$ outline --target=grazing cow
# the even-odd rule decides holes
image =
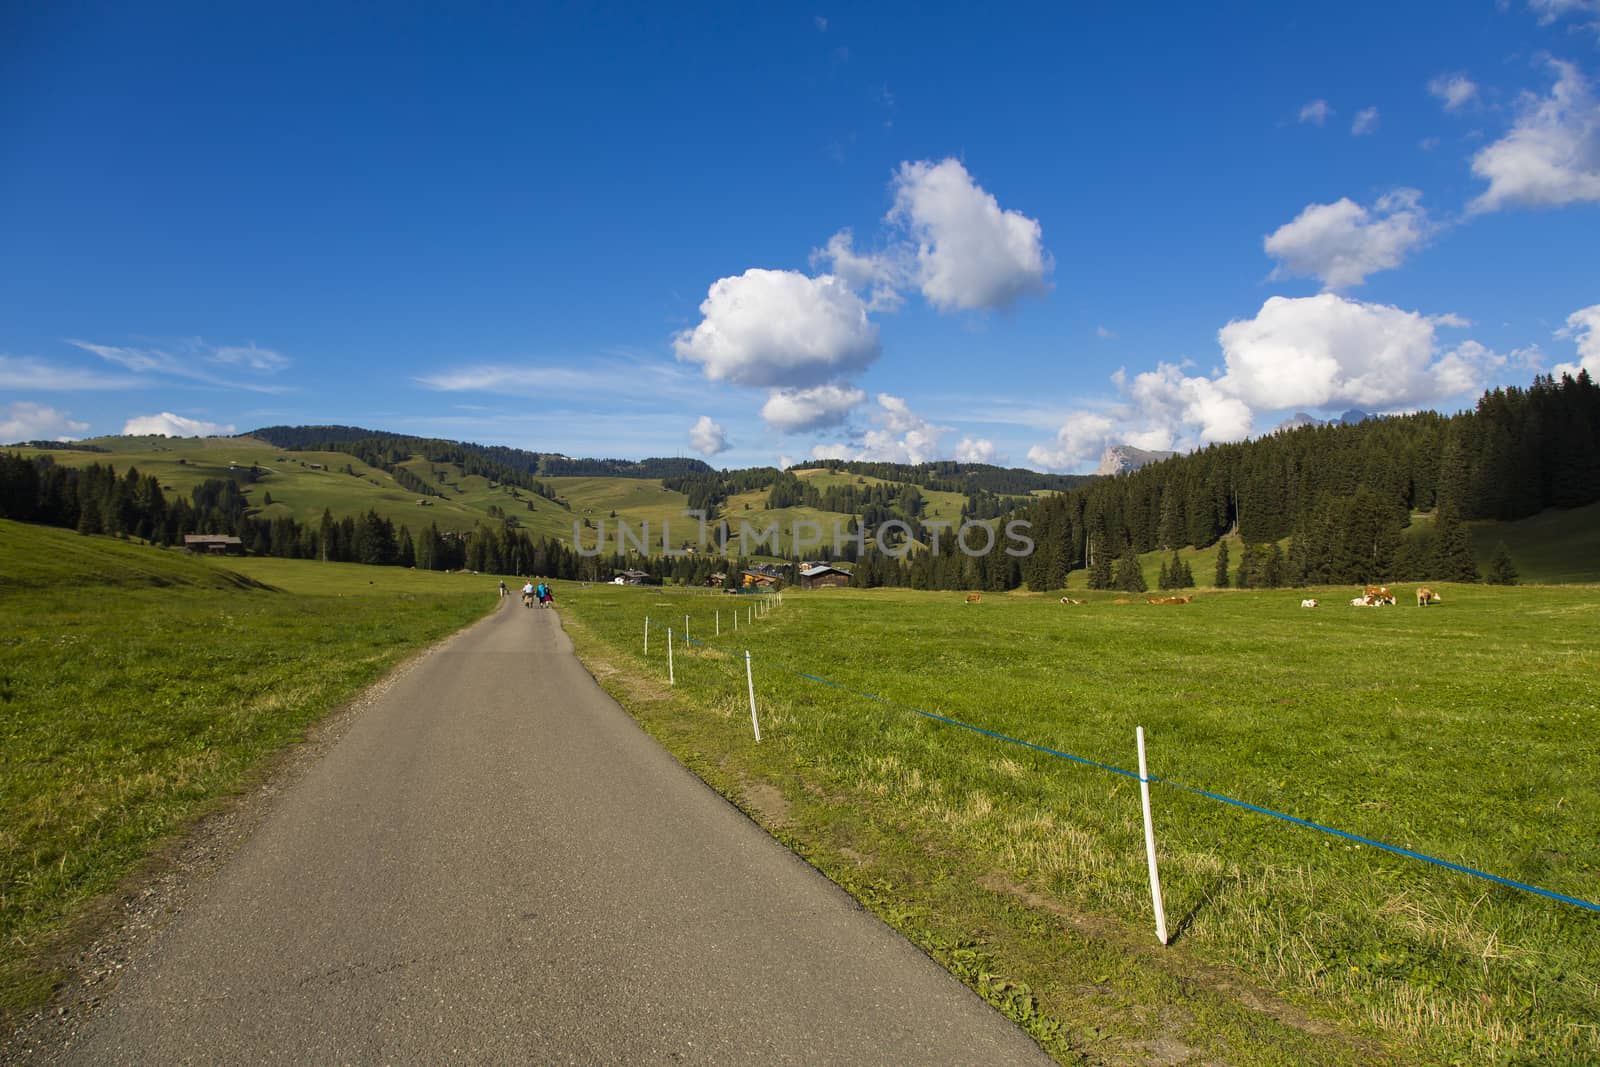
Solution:
[[[1437,593],[1427,588],[1419,588],[1416,593],[1418,606],[1426,606],[1430,603],[1437,603],[1443,600]]]
[[[1063,596],[1059,599],[1062,604],[1073,605],[1081,605],[1086,603],[1086,601]]]
[[[1318,602],[1315,598],[1302,599],[1301,606],[1303,608],[1315,608],[1319,606]]]
[[[969,604],[981,602],[981,594],[974,592],[966,595],[964,603]]]
[[[1147,598],[1147,603],[1153,605],[1167,605],[1188,604],[1194,597],[1186,595],[1187,596],[1181,596],[1161,598]]]

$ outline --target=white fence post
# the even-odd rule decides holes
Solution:
[[[644,631],[643,646],[644,654],[648,655],[649,620],[650,619],[646,615],[644,622]]]
[[[1136,730],[1138,761],[1145,839],[1148,867],[1158,940],[1165,946],[1168,942],[1163,898],[1159,880],[1149,790],[1149,777],[1147,771],[1144,730],[1140,725]]]
[[[737,624],[738,620],[736,607],[732,610],[733,626],[733,631],[737,632]]]
[[[747,682],[753,729],[756,743],[760,744],[761,738],[759,724],[757,717],[755,697],[753,687],[753,678],[750,651],[746,650],[745,656],[747,671]]]
[[[720,611],[719,609],[715,611],[715,631],[714,636],[720,636]]]
[[[669,685],[675,685],[675,679],[673,663],[673,650],[672,631],[670,626],[667,631],[668,641],[667,649],[668,653],[669,669]]]
[[[683,634],[687,649],[690,639],[690,617],[686,614],[684,618],[684,629]]]

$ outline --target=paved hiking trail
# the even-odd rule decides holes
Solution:
[[[508,598],[499,610],[422,659],[360,713],[345,735],[275,801],[255,832],[130,963],[119,985],[67,1048],[47,1056],[73,1063],[850,1063],[1048,1063],[1023,1033],[682,768],[602,692],[574,656],[554,610],[527,609]]]

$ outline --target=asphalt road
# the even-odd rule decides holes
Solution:
[[[423,659],[362,713],[341,740],[278,798],[258,829],[145,949],[63,1057],[73,1063],[879,1063],[1048,1063],[1023,1033],[682,768],[601,691],[574,657],[555,613],[507,600],[501,610]]]

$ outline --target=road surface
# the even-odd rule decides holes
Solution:
[[[73,1063],[694,1063],[1048,1063],[1022,1032],[677,764],[598,687],[573,655],[556,613],[505,599],[500,610],[424,658],[363,711],[340,740],[276,800],[260,825],[229,861],[193,891],[186,908],[133,958],[116,990],[54,1058]]]

